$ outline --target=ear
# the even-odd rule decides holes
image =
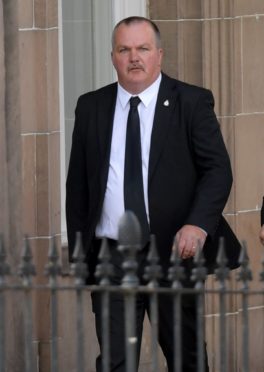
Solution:
[[[162,48],[160,48],[159,51],[159,66],[161,66],[164,53]]]

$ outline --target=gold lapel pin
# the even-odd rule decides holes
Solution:
[[[169,105],[169,100],[165,100],[163,104],[164,106],[168,107]]]

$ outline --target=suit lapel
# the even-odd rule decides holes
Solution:
[[[109,162],[111,146],[111,142],[113,126],[113,123],[115,108],[117,92],[117,84],[114,84],[108,87],[108,91],[102,93],[97,105],[97,114],[95,125],[97,125],[97,139],[99,146],[99,150],[97,156],[100,163],[99,169],[101,170],[100,173],[101,198],[100,203],[103,203],[103,201],[108,174],[109,168]]]
[[[176,88],[175,80],[171,79],[167,76],[163,74],[158,95],[154,118],[153,127],[151,138],[151,143],[149,161],[149,175],[148,179],[149,185],[161,155],[163,149],[166,144],[166,140],[168,133],[168,131],[172,123],[172,116],[175,111],[175,106],[176,108],[178,94]]]
[[[97,115],[96,123],[97,127],[97,132],[99,147],[99,152],[100,156],[103,161],[109,160],[111,144],[112,131],[113,127],[113,123],[115,108],[117,92],[117,84],[114,84],[109,87],[109,91],[102,95],[100,102],[98,102]]]

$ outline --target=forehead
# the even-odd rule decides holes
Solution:
[[[137,23],[133,23],[126,25],[127,24],[122,24],[116,29],[114,37],[115,44],[118,45],[122,44],[123,45],[138,44],[151,43],[155,42],[155,35],[154,31],[150,25],[146,22],[135,22]]]

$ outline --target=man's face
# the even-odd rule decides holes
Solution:
[[[158,76],[161,70],[161,64],[163,51],[160,47],[158,49],[154,32],[150,25],[146,22],[141,22],[139,23],[133,23],[129,25],[121,24],[117,29],[115,33],[114,44],[112,52],[112,61],[118,76],[118,80],[122,87],[132,94],[138,94],[144,90],[154,82]]]

